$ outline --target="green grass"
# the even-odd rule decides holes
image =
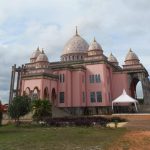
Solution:
[[[111,144],[126,132],[126,129],[114,129],[104,128],[88,127],[90,128],[82,127],[59,127],[55,128],[53,127],[49,128],[41,127],[29,127],[31,128],[23,127],[19,127],[19,128],[12,126],[2,126],[4,127],[0,127],[0,150],[92,150],[96,149],[98,150],[107,149],[110,143]]]

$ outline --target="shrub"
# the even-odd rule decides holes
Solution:
[[[87,126],[87,127],[95,125],[99,125],[105,127],[106,127],[107,123],[109,123],[111,120],[107,118],[101,117],[79,117],[75,118],[48,118],[45,120],[48,125],[51,126]]]

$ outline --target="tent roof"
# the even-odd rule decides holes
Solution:
[[[128,95],[127,94],[125,90],[123,90],[123,92],[119,97],[112,101],[112,103],[137,103],[139,102]]]

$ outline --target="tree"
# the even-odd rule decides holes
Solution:
[[[1,101],[0,102],[0,127],[2,124],[3,113]]]
[[[30,98],[27,96],[18,96],[14,97],[14,98],[8,108],[8,113],[11,118],[15,120],[16,125],[19,125],[19,119],[20,117],[26,115],[29,111],[30,113],[30,107],[31,109],[30,104]]]
[[[50,102],[51,101],[46,100],[42,100],[38,99],[40,100],[34,100],[32,103],[33,117],[34,120],[39,121],[45,121],[45,119],[52,116],[52,106]]]

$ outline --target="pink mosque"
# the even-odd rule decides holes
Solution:
[[[62,61],[56,62],[49,62],[48,58],[45,51],[38,48],[32,54],[30,58],[30,62],[18,67],[16,65],[12,66],[11,83],[10,88],[10,92],[9,103],[13,99],[14,95],[21,95],[26,94],[33,99],[47,99],[51,102],[54,107],[75,115],[85,114],[86,111],[89,111],[93,114],[101,114],[106,113],[111,111],[112,100],[121,95],[124,88],[130,97],[136,98],[136,86],[139,81],[141,81],[143,90],[144,100],[144,105],[150,104],[150,99],[149,93],[150,89],[148,76],[149,76],[147,71],[141,63],[137,55],[130,49],[127,53],[123,67],[119,66],[118,61],[115,56],[111,53],[109,57],[105,56],[103,52],[104,50],[95,38],[89,45],[79,34],[76,28],[76,33],[66,44],[63,49],[62,53],[60,57]],[[17,82],[16,88],[14,88],[14,83]]]

